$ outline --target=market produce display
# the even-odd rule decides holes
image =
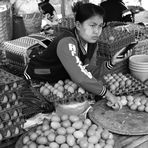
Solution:
[[[69,115],[73,114],[78,115],[84,112],[89,108],[90,104],[90,102],[94,100],[94,96],[86,91],[81,87],[80,87],[75,83],[68,79],[67,79],[64,81],[60,80],[56,83],[52,85],[48,83],[48,82],[42,85],[41,86],[38,91],[44,96],[47,101],[52,102],[55,106],[56,110],[59,115],[62,114],[69,114]]]
[[[44,96],[51,102],[57,103],[60,104],[70,104],[72,102],[83,102],[89,98],[90,94],[82,88],[80,87],[75,83],[68,79],[64,81],[60,80],[58,82],[53,85],[49,84],[48,82],[41,86],[40,89],[40,93]]]
[[[48,147],[53,148],[100,148],[113,148],[115,142],[114,139],[113,134],[111,133],[107,130],[102,128],[102,127],[92,123],[90,119],[86,118],[87,119],[81,119],[79,116],[71,115],[70,116],[66,115],[59,116],[56,114],[52,114],[50,120],[44,119],[43,124],[31,130],[24,135],[20,138],[16,145],[16,148],[21,148],[19,147],[26,148],[44,148]]]
[[[23,79],[16,76],[1,69],[0,70],[0,142],[5,140],[19,135],[23,133],[23,129],[22,125],[25,123],[24,118],[22,112],[23,105],[21,101],[20,100],[20,90],[22,87],[24,83]]]
[[[104,76],[104,79],[109,90],[115,95],[130,94],[145,90],[148,86],[144,84],[140,81],[135,78],[129,74],[126,74],[126,75],[122,73],[114,73],[112,74],[106,74],[108,75]]]

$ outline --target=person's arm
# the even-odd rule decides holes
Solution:
[[[129,9],[125,9],[127,10],[122,11],[122,21],[125,22],[134,22],[134,19],[132,13]]]
[[[87,90],[88,91],[98,95],[103,96],[106,94],[107,90],[105,86],[104,87],[102,81],[98,81],[93,77],[92,73],[88,71],[82,63],[78,55],[78,49],[77,44],[75,39],[71,37],[65,37],[67,38],[63,38],[58,44],[57,49],[57,54],[60,60],[70,76],[72,80],[80,86]]]
[[[122,19],[122,21],[125,22],[134,22],[134,20],[132,12],[126,7],[124,3],[121,3]]]

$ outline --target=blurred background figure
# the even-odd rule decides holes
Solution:
[[[52,5],[51,5],[49,0],[42,0],[44,1],[40,1],[40,3],[38,3],[39,8],[40,10],[44,15],[44,17],[51,21],[53,21],[57,19],[57,15],[56,11]]]
[[[134,20],[132,12],[127,8],[122,0],[108,0],[101,2],[100,5],[101,6],[104,8],[105,12],[105,17],[104,21],[107,22],[115,21],[126,22],[134,22]]]

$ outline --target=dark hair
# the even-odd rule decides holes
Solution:
[[[74,7],[75,19],[75,21],[80,21],[78,22],[82,23],[86,20],[92,17],[93,16],[99,15],[104,18],[104,13],[105,15],[104,9],[100,6],[90,3],[78,3],[80,4],[76,4]]]

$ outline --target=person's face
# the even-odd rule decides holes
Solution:
[[[97,15],[95,16],[94,16],[88,19],[82,23],[78,22],[76,22],[76,27],[78,31],[78,33],[83,40],[89,43],[95,43],[98,39],[102,31],[103,22],[103,18],[101,16]]]

